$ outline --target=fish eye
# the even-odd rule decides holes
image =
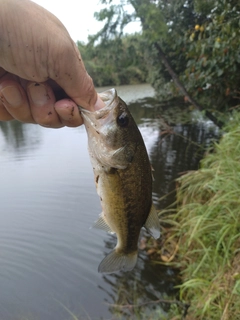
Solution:
[[[129,121],[129,119],[127,113],[124,112],[117,117],[117,124],[121,127],[126,127],[128,125]]]

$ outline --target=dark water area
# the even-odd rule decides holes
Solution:
[[[106,254],[115,246],[116,240],[114,236],[97,229],[90,229],[101,210],[100,204],[95,188],[92,170],[87,150],[87,137],[84,127],[76,128],[48,129],[29,124],[23,124],[14,121],[7,123],[0,122],[0,286],[0,320],[60,320],[77,319],[134,319],[133,309],[127,306],[131,304],[143,306],[135,309],[137,313],[136,319],[161,319],[167,315],[169,305],[165,303],[151,304],[152,300],[175,299],[176,293],[175,285],[179,283],[178,271],[162,265],[153,263],[144,250],[140,250],[137,266],[132,272],[103,275],[97,272],[98,265]],[[177,113],[175,107],[163,105],[153,99],[153,90],[149,85],[121,87],[118,88],[119,95],[126,100],[143,136],[154,171],[153,197],[156,207],[160,210],[165,208],[174,201],[175,179],[184,172],[197,169],[206,145],[218,136],[218,131],[212,123],[203,119],[198,115],[190,113],[190,118],[199,120],[189,124],[172,124],[170,109]]]
[[[172,132],[161,134],[161,130],[159,130],[159,140],[156,142],[151,151],[151,162],[155,171],[154,174],[155,179],[153,189],[153,197],[156,201],[158,208],[161,209],[165,208],[174,202],[175,198],[175,192],[176,184],[175,180],[188,171],[195,170],[199,168],[199,162],[202,158],[205,152],[207,147],[211,146],[213,142],[217,140],[218,136],[218,129],[213,130],[204,123],[196,123],[194,124],[176,125],[172,127]],[[160,201],[158,202],[159,197],[165,197]]]

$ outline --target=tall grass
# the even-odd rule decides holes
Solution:
[[[200,169],[194,172],[190,172],[179,179],[180,186],[177,192],[178,211],[176,218],[180,226],[177,232],[180,242],[179,256],[183,266],[183,283],[180,287],[181,298],[191,304],[188,319],[225,320],[240,320],[240,314],[240,115],[236,113],[233,119],[225,129],[225,133],[219,143],[215,145],[214,150],[202,160]]]

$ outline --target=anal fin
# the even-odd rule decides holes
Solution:
[[[93,228],[97,228],[113,234],[114,233],[109,226],[104,218],[104,216],[102,212],[99,216],[99,219],[93,224]]]
[[[160,236],[160,224],[156,209],[155,208],[153,204],[152,205],[149,214],[144,226],[148,232],[154,239],[158,239]]]

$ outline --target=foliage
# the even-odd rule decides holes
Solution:
[[[182,0],[173,3],[165,0],[159,0],[155,1],[147,0],[137,0],[119,1],[117,5],[113,5],[111,0],[101,0],[107,7],[96,16],[98,20],[105,21],[105,25],[103,29],[97,36],[104,40],[109,35],[110,29],[114,36],[121,36],[125,25],[131,21],[137,19],[141,21],[143,33],[138,37],[144,39],[145,45],[141,48],[145,53],[146,60],[149,66],[149,79],[158,92],[163,93],[162,85],[171,81],[171,77],[162,64],[157,51],[153,45],[157,42],[162,46],[164,51],[168,53],[168,57],[172,65],[176,72],[183,72],[187,63],[185,55],[182,49],[184,30],[194,27],[196,14],[193,9],[193,0]],[[128,10],[129,3],[134,9],[133,14],[123,21],[122,12]],[[116,31],[119,24],[121,27],[119,32]]]
[[[219,143],[215,145],[214,151],[207,154],[201,163],[201,168],[197,171],[188,173],[179,179],[180,186],[177,191],[179,208],[176,218],[179,224],[178,231],[179,241],[179,260],[184,264],[183,275],[183,283],[180,287],[181,293],[181,298],[191,303],[190,312],[190,319],[233,320],[240,318],[240,252],[239,248],[240,242],[240,216],[239,209],[240,201],[239,197],[240,183],[240,115],[235,112],[234,117],[225,129],[226,132]]]
[[[161,0],[100,0],[106,7],[94,15],[98,20],[106,22],[103,28],[97,35],[90,37],[90,43],[98,43],[95,48],[95,57],[87,56],[89,72],[97,82],[102,77],[101,84],[122,84],[129,83],[129,78],[133,74],[133,81],[150,81],[160,98],[167,98],[171,95],[176,96],[180,94],[179,87],[175,86],[169,73],[157,48],[161,48],[165,55],[170,65],[191,96],[201,103],[204,108],[216,114],[238,107],[240,96],[239,88],[240,82],[240,5],[238,0],[181,0],[177,1]],[[134,50],[129,51],[131,39],[122,41],[125,26],[132,21],[140,20],[142,27],[142,32],[134,36]],[[134,54],[137,60],[132,63],[129,57],[133,58]]]
[[[138,34],[133,35],[127,35],[121,38],[117,37],[113,39],[106,39],[95,45],[93,39],[86,45],[80,42],[77,43],[79,49],[85,63],[86,68],[91,76],[94,80],[96,86],[116,85],[141,83],[146,82],[147,72],[147,68],[144,59],[144,54],[141,49],[142,43],[143,42]]]
[[[222,1],[211,1],[206,8],[205,1],[196,1],[196,9],[200,12],[205,13],[206,17],[204,21],[197,21],[194,29],[190,29],[186,31],[184,39],[187,47],[186,56],[188,60],[186,69],[182,78],[188,89],[199,98],[204,97],[208,100],[208,104],[213,108],[217,108],[221,110],[227,105],[230,107],[239,102],[240,96],[239,92],[240,78],[240,5],[238,1],[220,0]]]

